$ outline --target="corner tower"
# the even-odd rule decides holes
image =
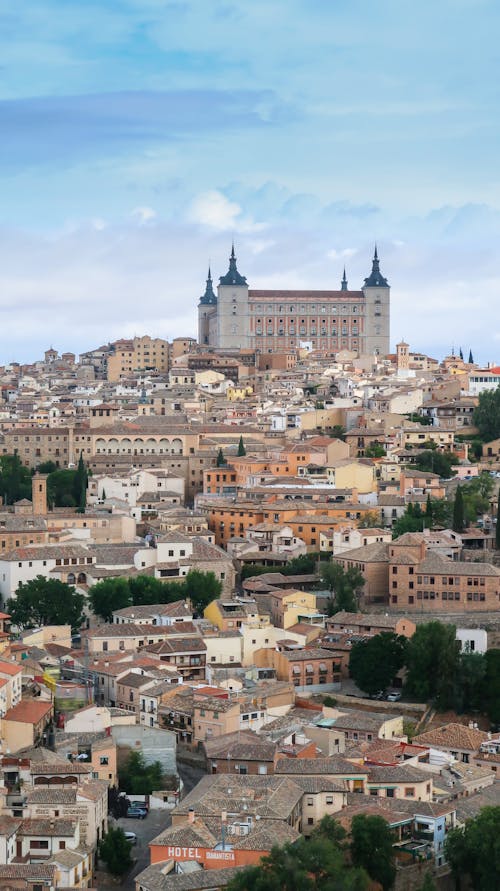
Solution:
[[[198,306],[198,342],[200,346],[215,346],[213,336],[211,339],[211,326],[212,328],[212,335],[217,312],[217,298],[213,290],[213,285],[210,268],[209,266],[205,292],[201,297]]]
[[[235,349],[248,348],[250,344],[250,332],[248,286],[246,278],[238,272],[235,253],[233,244],[229,262],[229,268],[227,273],[219,279],[217,302],[217,325],[216,346],[221,349]]]
[[[363,352],[367,355],[375,355],[386,356],[390,351],[390,287],[385,277],[381,275],[377,247],[375,247],[371,274],[366,278],[362,289],[365,299],[365,331]]]

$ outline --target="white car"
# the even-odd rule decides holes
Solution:
[[[130,831],[126,831],[125,830],[124,835],[127,841],[128,841],[133,845],[137,844],[137,837],[136,833]]]
[[[401,692],[395,691],[389,693],[386,698],[388,702],[396,702],[400,700],[402,695]]]

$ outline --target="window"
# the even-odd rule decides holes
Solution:
[[[415,787],[405,787],[404,793],[406,797],[410,798],[414,798],[415,796]]]
[[[100,765],[106,765],[106,767],[109,763],[109,759],[108,756],[100,756]]]

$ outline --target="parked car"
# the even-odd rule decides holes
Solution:
[[[386,699],[391,702],[396,702],[400,700],[402,695],[401,692],[397,691],[393,691],[393,692],[388,693]]]
[[[124,831],[124,835],[127,841],[128,841],[133,845],[137,844],[137,837],[136,833],[128,831]]]
[[[149,814],[149,803],[145,801],[135,800],[130,800],[129,808],[137,808],[142,810],[146,810]]]
[[[144,819],[148,816],[148,811],[142,807],[130,807],[127,809],[126,816],[128,818]]]

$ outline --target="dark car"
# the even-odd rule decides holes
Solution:
[[[148,813],[147,809],[140,807],[130,807],[127,809],[126,816],[128,818],[144,819],[147,817]]]

